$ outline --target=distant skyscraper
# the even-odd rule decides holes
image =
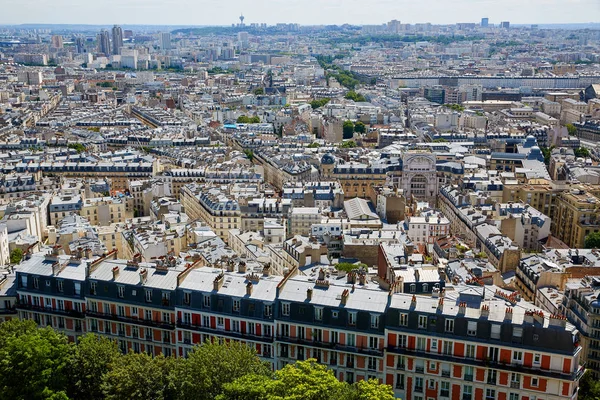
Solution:
[[[481,27],[483,28],[487,28],[489,25],[489,18],[482,18],[481,21]]]
[[[112,28],[112,54],[116,54],[115,55],[119,54],[120,48],[123,47],[123,31],[121,27],[116,25]]]
[[[508,21],[504,21],[502,22],[501,23],[501,28],[508,29],[510,28],[510,22]]]
[[[124,38],[127,39],[132,38],[133,36],[133,31],[131,30],[124,30],[123,33]]]
[[[168,32],[161,32],[159,36],[159,45],[162,51],[163,50],[167,50],[171,49],[171,34]]]
[[[100,53],[104,53],[105,55],[109,55],[110,53],[110,41],[109,34],[107,30],[103,29],[97,36],[98,48],[98,52]]]
[[[240,15],[239,20],[240,18],[240,26],[242,26],[243,28],[244,24],[244,19],[246,18],[242,15],[244,14]]]
[[[387,30],[393,33],[399,33],[401,25],[400,21],[396,20],[392,20],[387,23]]]
[[[54,48],[63,48],[63,39],[61,35],[53,35],[51,38],[51,46]]]
[[[75,38],[75,43],[77,54],[81,54],[85,52],[85,38],[80,36],[79,36]]]
[[[238,40],[242,48],[247,48],[249,44],[249,36],[248,32],[238,32]]]

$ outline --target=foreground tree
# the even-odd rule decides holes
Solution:
[[[69,378],[70,383],[69,396],[76,399],[102,400],[104,397],[102,393],[102,377],[110,370],[112,365],[118,358],[122,356],[115,341],[111,339],[93,334],[88,334],[80,338],[74,352],[73,358],[70,365]]]
[[[238,342],[227,342],[223,343],[214,342],[195,347],[186,359],[180,360],[170,375],[171,386],[180,400],[197,399],[200,392],[203,399],[215,399],[222,391],[222,386],[246,375],[265,376],[270,375],[270,370],[265,363],[258,358],[254,349]]]
[[[66,337],[49,328],[39,329],[33,321],[25,321],[11,320],[0,325],[0,399],[14,400],[19,399],[27,400],[46,399],[66,399],[65,389],[67,384],[67,376],[66,372],[71,359],[72,349]]]
[[[145,353],[135,353],[131,352],[123,356],[118,357],[112,365],[111,369],[103,375],[101,385],[102,391],[106,400],[122,400],[126,399],[135,400],[162,400],[174,398],[169,390],[168,377],[170,371],[173,370],[174,366],[179,360],[161,355],[154,357]]]
[[[591,233],[585,237],[584,246],[586,249],[599,248],[600,248],[600,232],[595,232]]]

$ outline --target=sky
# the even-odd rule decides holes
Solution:
[[[0,0],[0,24],[42,23],[47,24],[124,24],[163,25],[228,25],[238,22],[239,15],[243,13],[246,23],[298,23],[304,25],[339,24],[347,23],[360,25],[379,24],[395,19],[405,23],[430,22],[434,24],[450,24],[460,22],[479,22],[482,17],[488,17],[493,25],[506,20],[514,24],[579,23],[600,22],[600,0],[176,0]]]

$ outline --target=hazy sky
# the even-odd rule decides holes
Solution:
[[[255,22],[272,24],[278,22],[294,22],[306,25],[315,24],[378,24],[393,19],[408,23],[425,22],[440,23],[477,22],[482,17],[489,17],[492,24],[508,19],[512,23],[555,23],[600,22],[600,0],[176,0],[0,0],[0,24],[43,23],[195,25],[228,25],[238,21],[238,16],[243,12],[247,23]]]

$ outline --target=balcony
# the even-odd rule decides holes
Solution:
[[[97,312],[87,311],[86,314],[91,317],[122,322],[130,324],[134,324],[151,327],[154,327],[162,329],[170,330],[174,329],[174,324],[172,323],[137,318],[133,317],[119,316],[115,314],[110,314]]]
[[[73,310],[59,310],[59,309],[33,305],[27,304],[17,304],[17,310],[35,311],[36,312],[53,314],[54,315],[67,316],[73,318],[78,318],[82,319],[86,316],[81,312]]]
[[[465,381],[473,381],[473,375],[465,375],[464,378]]]
[[[442,371],[441,373],[442,377],[450,378],[451,374],[450,371]]]
[[[422,373],[420,374],[424,373],[424,367],[422,367],[416,366],[415,368],[415,372],[418,373]]]
[[[510,382],[510,387],[513,389],[520,389],[520,382]]]
[[[417,393],[423,393],[423,387],[421,386],[416,386],[414,390]]]
[[[440,397],[446,397],[446,398],[450,397],[450,391],[448,390],[441,390],[440,393]]]
[[[260,336],[252,334],[232,331],[227,331],[223,329],[210,328],[206,326],[201,326],[196,324],[184,323],[180,319],[176,325],[180,328],[187,329],[201,332],[213,335],[236,338],[241,339],[248,339],[261,342],[268,343],[273,343],[273,337],[269,336]]]
[[[406,369],[406,365],[404,364],[398,364],[396,368],[396,369],[400,370],[404,370]]]

